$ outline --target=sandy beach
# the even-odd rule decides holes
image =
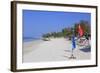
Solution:
[[[23,60],[22,58],[23,62],[38,62],[53,61],[66,61],[70,60],[69,58],[71,55],[72,46],[71,41],[68,40],[63,38],[54,38],[50,39],[50,41],[36,40],[37,41],[24,42],[23,45],[23,54],[22,52],[23,56]],[[89,52],[82,50],[83,49],[79,47],[81,46],[77,46],[75,50],[74,48],[74,56],[77,58],[73,60],[87,60],[91,58],[91,54],[90,50]]]

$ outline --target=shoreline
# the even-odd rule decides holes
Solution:
[[[23,53],[27,53],[32,51],[34,47],[35,49],[39,44],[43,42],[42,40],[32,40],[34,41],[23,42]]]

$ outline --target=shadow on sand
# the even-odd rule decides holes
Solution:
[[[81,51],[86,52],[91,52],[91,46],[87,46],[87,47],[80,49]]]

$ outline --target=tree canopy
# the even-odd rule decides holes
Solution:
[[[59,37],[65,37],[63,38],[67,37],[71,37],[74,33],[76,37],[77,35],[78,37],[78,26],[80,25],[82,28],[85,36],[85,34],[90,34],[91,32],[91,28],[89,27],[91,27],[89,23],[86,21],[82,20],[78,23],[75,23],[73,27],[67,27],[63,28],[60,32],[49,32],[45,34],[42,35],[43,38],[47,38],[52,37],[56,38]]]

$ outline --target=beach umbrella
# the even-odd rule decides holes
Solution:
[[[76,47],[76,43],[74,31],[73,29],[73,34],[71,40],[72,38],[72,47],[71,56],[68,58],[72,59],[76,59],[76,57],[74,57],[73,51]]]
[[[78,32],[80,37],[82,37],[84,33],[82,28],[80,24],[78,26]]]
[[[75,36],[73,34],[72,39],[72,49],[75,49],[76,47]]]

